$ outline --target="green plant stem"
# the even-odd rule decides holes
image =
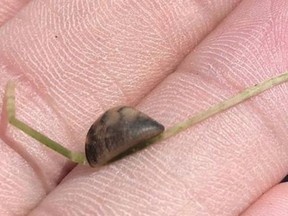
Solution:
[[[15,111],[15,85],[16,84],[11,81],[10,80],[7,84],[6,91],[6,103],[8,119],[9,123],[11,124],[25,133],[38,141],[48,147],[76,163],[84,164],[86,162],[86,158],[84,154],[76,152],[73,152],[56,142],[32,128],[28,125],[20,120],[16,118]]]
[[[234,96],[209,108],[205,111],[200,112],[194,116],[171,127],[166,130],[161,134],[145,142],[118,156],[117,156],[116,160],[131,153],[142,149],[152,144],[169,138],[185,130],[190,127],[232,107],[249,99],[275,86],[288,81],[288,72],[280,75],[264,81],[258,84],[253,86],[246,89]],[[15,115],[15,84],[12,82],[8,82],[6,90],[7,109],[8,117],[9,122],[16,127],[21,130],[28,135],[32,137],[48,147],[61,154],[74,162],[82,164],[86,164],[86,158],[84,154],[76,152],[73,152],[35,130],[23,122],[17,119]]]
[[[247,88],[241,92],[234,96],[209,108],[205,111],[200,112],[194,116],[188,119],[174,125],[166,130],[161,134],[149,140],[145,143],[145,147],[152,144],[164,140],[173,136],[185,130],[190,127],[207,119],[236,105],[245,101],[275,86],[288,81],[288,72],[287,72],[280,75],[264,81],[256,85]]]

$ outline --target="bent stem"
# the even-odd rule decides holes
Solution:
[[[5,95],[6,101],[6,109],[9,123],[11,124],[25,133],[38,141],[48,147],[62,155],[75,163],[84,164],[86,163],[86,158],[84,154],[76,152],[74,152],[66,148],[60,144],[52,140],[46,136],[32,128],[28,125],[20,120],[16,118],[15,96],[15,83],[11,81],[7,83]]]
[[[159,135],[143,143],[116,157],[113,161],[117,160],[127,155],[140,150],[148,146],[157,142],[162,141],[171,137],[185,130],[190,127],[232,107],[249,99],[275,86],[288,81],[288,72],[264,81],[258,84],[253,86],[246,89],[234,96],[209,108],[205,111],[200,112],[194,116],[173,126],[169,128]],[[76,152],[73,152],[47,137],[16,118],[15,111],[15,84],[12,82],[8,82],[6,89],[6,94],[8,119],[10,123],[28,135],[39,141],[41,143],[59,153],[74,162],[82,164],[86,164],[86,158],[84,154]]]

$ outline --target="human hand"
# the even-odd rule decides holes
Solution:
[[[134,105],[168,127],[232,95],[247,87],[287,70],[286,30],[285,13],[288,3],[282,0],[272,4],[268,1],[241,2],[236,0],[222,5],[217,1],[207,4],[184,1],[180,2],[142,3],[110,2],[32,1],[0,28],[1,77],[0,82],[3,89],[8,80],[17,80],[17,113],[18,117],[53,139],[74,150],[83,150],[86,132],[97,116],[110,107],[121,104]],[[140,152],[97,170],[82,166],[75,167],[60,156],[10,126],[6,131],[5,115],[2,111],[0,164],[1,200],[0,215],[116,215],[237,215],[249,208],[243,215],[278,215],[288,210],[284,204],[288,194],[287,184],[276,185],[287,172],[287,147],[286,143],[287,117],[285,100],[286,83],[234,108],[218,115],[168,140],[154,145]],[[266,204],[273,202],[273,206]]]

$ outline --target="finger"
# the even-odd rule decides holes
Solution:
[[[34,171],[20,155],[14,154],[12,149],[8,146],[0,139],[0,198],[1,202],[0,215],[24,215],[28,213],[32,208],[46,193],[37,176]],[[13,155],[13,157],[8,160],[1,160],[10,156]],[[4,140],[7,144],[8,140]]]
[[[155,145],[99,170],[93,170],[82,167],[75,168],[55,190],[47,196],[31,215],[189,215],[212,215],[231,216],[238,215],[267,190],[281,180],[287,172],[288,167],[287,124],[287,83],[272,89],[226,112],[220,114],[166,141]],[[288,47],[281,45],[288,42],[285,32],[279,29],[287,29],[287,1],[270,2],[272,1],[245,1],[206,39],[188,56],[175,73],[171,75],[154,90],[138,107],[167,126],[172,125],[248,87],[286,70],[288,61]]]
[[[203,5],[193,1],[180,4],[176,2],[158,2],[150,1],[143,3],[136,3],[100,1],[89,1],[78,3],[74,1],[34,1],[21,11],[21,16],[11,20],[8,24],[2,27],[0,34],[1,75],[0,80],[2,90],[9,79],[17,79],[16,105],[18,117],[51,138],[74,150],[82,150],[86,132],[90,125],[103,110],[117,104],[133,104],[138,101],[168,75],[197,42],[215,26],[239,1],[220,4],[216,1]],[[6,142],[15,152],[1,159],[8,162],[18,154],[22,156],[38,175],[39,181],[45,185],[46,192],[52,189],[66,173],[69,168],[63,158],[41,146],[20,132],[9,127],[9,134],[1,133],[1,138],[11,138],[12,142]],[[6,209],[5,199],[1,204],[2,211]],[[15,192],[15,199],[19,196]]]
[[[29,2],[29,0],[0,0],[0,26],[1,26],[10,19],[16,15],[19,10]]]
[[[288,185],[287,183],[283,183],[276,186],[270,190],[265,194],[243,213],[242,216],[255,216],[253,215],[262,216],[266,215],[273,216],[283,216],[288,215],[288,208],[287,204],[288,200]]]

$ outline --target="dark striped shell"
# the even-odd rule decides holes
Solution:
[[[107,111],[95,121],[89,130],[87,134],[85,146],[85,152],[88,163],[92,166],[102,165],[110,161],[117,156],[134,146],[158,135],[164,131],[164,126],[154,120],[145,114],[131,107],[124,106],[120,107],[113,108]]]

